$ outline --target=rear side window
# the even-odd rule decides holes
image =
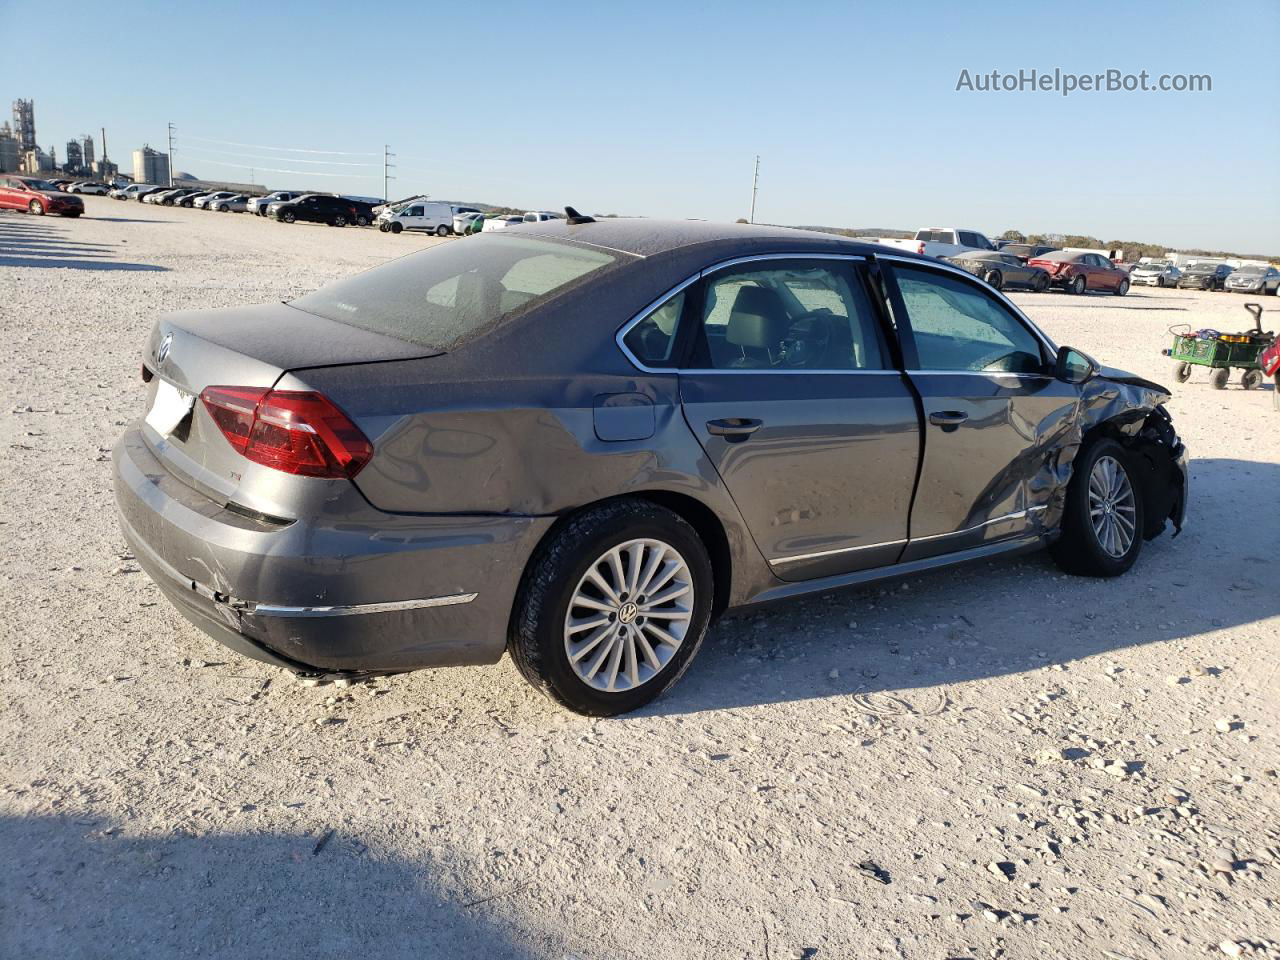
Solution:
[[[1044,373],[1044,362],[1038,340],[1024,324],[989,294],[957,278],[917,268],[895,266],[894,271],[906,310],[918,358],[917,369],[937,371],[977,371],[1031,373]]]
[[[677,326],[684,308],[686,294],[682,291],[651,312],[627,333],[624,343],[637,360],[649,367],[665,367],[671,365],[676,341]]]
[[[316,315],[440,350],[449,349],[559,295],[591,276],[616,264],[619,257],[597,249],[545,240],[485,234],[462,243],[442,244],[326,286],[291,302],[293,306]]]
[[[692,367],[706,369],[771,370],[837,370],[884,369],[888,362],[871,302],[853,265],[843,263],[798,261],[784,265],[732,269],[720,273],[706,281],[702,320]]]

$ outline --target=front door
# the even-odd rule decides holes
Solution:
[[[685,416],[741,512],[756,543],[778,578],[801,580],[896,563],[906,542],[910,501],[920,449],[918,410],[911,389],[889,355],[884,321],[869,296],[861,264],[848,259],[775,258],[729,267],[708,276],[685,314],[695,326],[690,358],[678,378]]]
[[[931,267],[897,264],[892,271],[897,287],[890,295],[910,377],[921,397],[924,420],[924,457],[911,514],[909,545],[902,559],[913,560],[954,552],[1040,530],[1043,515],[1059,485],[1053,466],[1062,440],[1074,427],[1080,390],[1053,377],[1049,347],[989,289],[965,276]]]

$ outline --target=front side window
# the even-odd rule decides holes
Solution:
[[[871,302],[853,265],[844,262],[780,261],[777,265],[726,270],[706,281],[702,320],[691,366],[704,369],[817,370],[886,369],[888,361]]]
[[[1045,365],[1038,340],[1019,319],[991,296],[955,277],[917,268],[896,266],[894,271],[910,325],[918,359],[916,370],[1043,373]]]
[[[410,208],[407,212],[407,216],[414,217],[420,217],[424,216],[424,208],[420,206],[416,206]]]

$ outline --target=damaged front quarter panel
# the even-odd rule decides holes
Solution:
[[[1060,490],[1064,493],[1071,476],[1073,462],[1080,449],[1095,436],[1110,436],[1132,452],[1136,483],[1143,493],[1145,510],[1144,539],[1150,540],[1163,531],[1167,521],[1172,521],[1176,533],[1181,531],[1185,514],[1187,491],[1186,450],[1173,427],[1171,418],[1163,405],[1171,396],[1167,389],[1153,382],[1121,370],[1103,368],[1083,386],[1075,427],[1076,441],[1063,446],[1058,466]]]

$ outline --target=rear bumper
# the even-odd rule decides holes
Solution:
[[[512,602],[529,555],[554,518],[474,516],[429,517],[388,514],[372,509],[353,491],[352,503],[333,515],[283,525],[266,523],[229,510],[176,479],[152,453],[136,424],[125,433],[114,450],[115,492],[122,531],[138,562],[182,615],[210,636],[243,655],[292,670],[400,671],[428,667],[491,663],[502,657]]]

